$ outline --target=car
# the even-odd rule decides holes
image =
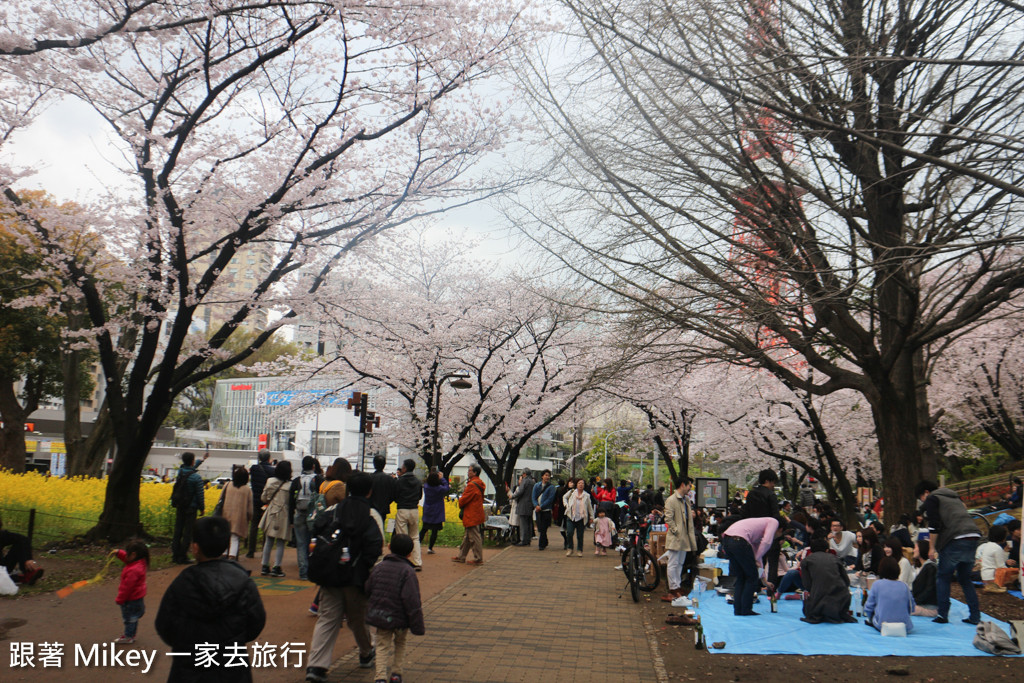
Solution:
[[[161,477],[151,474],[142,474],[140,478],[142,483],[148,483],[152,482],[156,483],[160,483],[163,481]]]
[[[212,484],[218,488],[222,488],[233,480],[230,476],[222,476],[218,477],[212,481]]]

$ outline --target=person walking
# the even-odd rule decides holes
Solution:
[[[688,553],[696,551],[697,547],[693,517],[688,495],[693,482],[688,476],[678,476],[673,478],[674,493],[666,500],[664,520],[667,530],[665,549],[669,556],[667,572],[669,591],[661,600],[669,602],[684,595],[682,588],[682,576]]]
[[[222,517],[203,517],[195,521],[192,549],[198,564],[186,568],[173,580],[164,593],[155,620],[155,629],[170,651],[189,654],[173,657],[168,682],[187,681],[197,683],[246,683],[252,681],[247,644],[260,636],[266,621],[266,613],[256,586],[243,566],[222,557],[230,542],[230,523]],[[232,662],[232,666],[203,666],[202,652],[216,662]]]
[[[421,547],[418,534],[419,526],[419,506],[423,491],[422,481],[414,475],[415,461],[406,458],[403,462],[397,482],[397,488],[396,501],[397,507],[394,533],[408,535],[414,540],[414,547],[411,559],[417,571],[422,571],[422,560]]]
[[[595,516],[593,503],[590,495],[585,490],[585,483],[582,478],[577,481],[577,487],[567,493],[564,500],[564,515],[566,522],[565,548],[567,557],[572,556],[572,541],[574,533],[576,537],[577,557],[583,557],[583,535],[584,529]]]
[[[402,683],[407,634],[425,635],[425,627],[419,587],[414,567],[409,559],[413,549],[413,540],[404,534],[393,534],[389,546],[391,553],[387,555],[374,567],[366,584],[366,592],[368,596],[367,623],[376,627],[376,641],[380,651],[377,656],[375,681],[391,683]]]
[[[289,510],[289,490],[292,476],[291,463],[287,461],[281,461],[275,467],[274,476],[268,481],[261,498],[266,505],[266,510],[261,520],[259,528],[263,530],[265,539],[262,556],[262,567],[261,574],[265,576],[284,577],[285,575],[281,567],[285,546],[291,535],[291,526]],[[271,552],[276,543],[273,568],[270,564]]]
[[[427,554],[434,554],[434,547],[438,534],[443,528],[446,516],[445,505],[445,498],[450,489],[449,483],[439,472],[432,468],[428,475],[423,490],[423,511],[422,524],[419,534],[421,548],[425,536],[428,530],[431,534]]]
[[[124,629],[122,635],[115,640],[116,644],[134,644],[137,632],[138,622],[145,613],[144,599],[147,592],[146,577],[150,558],[148,546],[140,539],[132,539],[123,550],[115,550],[112,554],[125,564],[121,576],[115,603],[120,607]]]
[[[538,540],[538,549],[542,551],[548,546],[547,532],[552,523],[552,510],[556,497],[557,490],[551,481],[551,471],[546,469],[541,473],[541,481],[534,485],[531,495],[531,500],[534,507],[534,513],[536,517]]]
[[[259,524],[262,518],[263,510],[262,494],[268,480],[274,476],[274,466],[270,464],[271,452],[267,449],[260,449],[257,454],[257,463],[252,466],[249,471],[250,486],[252,493],[253,515],[250,521],[246,558],[253,558],[258,539]]]
[[[347,497],[335,507],[330,516],[320,515],[314,525],[318,535],[329,533],[329,526],[342,531],[347,539],[352,570],[347,579],[337,585],[320,584],[319,612],[310,647],[306,679],[309,683],[324,683],[327,679],[327,669],[330,665],[337,636],[342,623],[347,621],[359,649],[359,668],[373,668],[376,655],[366,623],[367,609],[366,581],[383,548],[382,520],[371,504],[372,478],[363,472],[354,471],[347,481]]]
[[[937,606],[938,615],[932,620],[938,623],[948,623],[951,584],[955,576],[963,591],[964,599],[969,609],[969,616],[962,621],[976,626],[980,621],[980,608],[977,594],[971,577],[980,533],[956,492],[924,479],[915,486],[915,494],[922,503],[922,508],[931,529],[931,539],[938,556],[938,565],[936,578]]]
[[[178,564],[189,564],[188,551],[192,541],[192,528],[197,517],[205,512],[204,483],[197,471],[194,453],[186,452],[181,455],[182,464],[179,468],[174,488],[184,487],[183,499],[174,502],[175,494],[172,490],[172,502],[176,506],[175,524],[171,543],[172,561]]]
[[[254,513],[251,490],[248,484],[249,478],[249,472],[243,467],[238,467],[232,473],[232,481],[224,486],[222,516],[230,522],[231,535],[228,552],[229,559],[237,561],[242,538],[246,536]]]
[[[519,529],[520,541],[515,545],[524,546],[530,546],[532,538],[532,520],[534,508],[532,500],[532,492],[535,484],[530,469],[524,469],[519,478],[516,488],[512,491],[510,498],[514,501],[515,507],[514,511]]]
[[[459,506],[462,512],[462,520],[465,530],[464,537],[457,556],[452,561],[475,565],[483,565],[482,540],[482,528],[485,521],[485,515],[483,505],[483,499],[486,488],[480,477],[482,470],[480,466],[474,463],[469,467],[467,484],[459,500]],[[467,559],[471,552],[474,559]]]

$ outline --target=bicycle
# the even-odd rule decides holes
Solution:
[[[640,592],[650,592],[655,590],[660,583],[660,569],[656,559],[645,546],[648,528],[646,520],[631,516],[625,527],[625,539],[622,538],[621,565],[626,575],[632,598],[634,602],[639,602]]]

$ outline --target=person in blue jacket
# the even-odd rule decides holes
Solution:
[[[557,488],[551,481],[551,470],[543,470],[541,480],[534,485],[531,496],[536,518],[539,550],[544,550],[548,545],[547,532],[552,522],[552,509],[555,499]]]

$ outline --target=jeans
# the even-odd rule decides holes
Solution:
[[[276,542],[275,560],[272,566],[277,567],[281,567],[286,543],[285,539],[266,536],[265,538],[262,556],[262,564],[265,566],[270,566],[271,551]]]
[[[567,527],[564,548],[568,550],[572,549],[572,537],[575,532],[577,540],[577,550],[582,552],[583,544],[584,528],[587,521],[583,519],[576,521],[566,518],[566,523]]]
[[[750,614],[752,610],[754,596],[761,585],[753,549],[746,540],[729,536],[723,536],[721,543],[723,549],[729,562],[730,576],[736,577],[733,592],[733,602],[734,615],[740,616]]]
[[[188,554],[192,541],[192,533],[197,514],[197,508],[178,508],[176,511],[175,522],[171,546],[173,562],[183,562],[188,560]]]
[[[545,549],[548,545],[547,533],[552,521],[552,514],[550,510],[541,510],[536,513],[536,517],[538,540],[539,549]]]
[[[803,589],[802,582],[802,578],[797,568],[787,571],[780,581],[777,591],[780,594]]]
[[[309,553],[310,531],[311,531],[307,520],[308,512],[304,511],[296,510],[293,519],[293,526],[296,544],[299,578],[303,580],[307,579]]]
[[[954,574],[963,591],[965,600],[969,609],[969,618],[973,621],[980,620],[980,607],[975,588],[971,580],[971,573],[974,565],[976,548],[979,539],[975,537],[955,539],[946,544],[939,553],[936,581],[936,588],[938,615],[947,619],[950,607],[950,589]]]
[[[138,620],[145,614],[144,598],[130,601],[120,605],[124,627],[124,635],[130,638],[134,638],[136,636]]]

